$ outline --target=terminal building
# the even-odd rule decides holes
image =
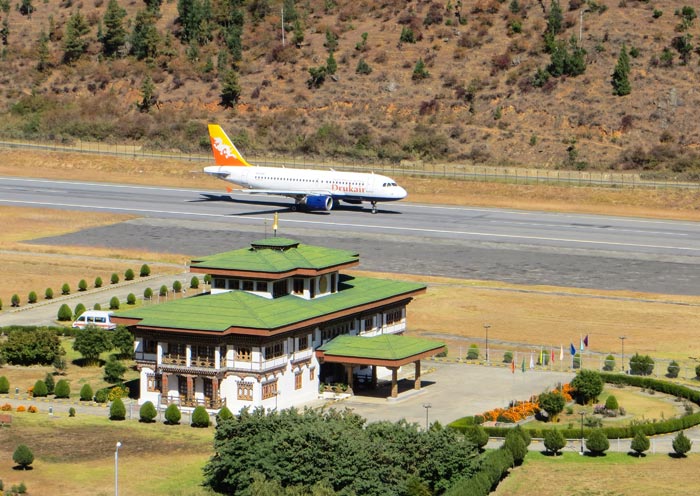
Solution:
[[[135,358],[140,374],[140,404],[148,401],[162,405],[175,404],[185,408],[201,405],[213,411],[226,405],[234,414],[245,407],[270,409],[296,406],[318,398],[320,383],[345,383],[351,388],[357,380],[376,385],[378,377],[390,377],[392,381],[391,395],[396,397],[398,369],[407,364],[415,365],[415,387],[420,389],[420,360],[444,351],[444,343],[403,336],[406,326],[406,307],[413,298],[426,290],[424,284],[347,275],[342,272],[359,264],[359,255],[355,252],[308,245],[289,239],[273,237],[252,243],[250,247],[218,254],[190,261],[190,272],[211,275],[211,292],[181,299],[119,312],[112,317],[116,323],[128,326],[135,336]]]

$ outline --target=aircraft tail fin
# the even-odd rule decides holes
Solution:
[[[219,125],[209,124],[208,127],[212,150],[216,165],[223,166],[252,166],[242,156],[230,139]]]

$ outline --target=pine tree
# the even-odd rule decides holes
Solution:
[[[642,456],[644,452],[650,448],[650,441],[641,429],[637,431],[633,440],[631,443],[631,448],[638,456]]]
[[[330,52],[326,62],[326,70],[328,75],[332,75],[336,73],[337,69],[337,63],[333,55],[333,52]]]
[[[34,456],[30,449],[24,444],[20,444],[16,449],[13,454],[13,461],[19,465],[21,469],[25,470],[32,464],[34,460]]]
[[[141,102],[137,104],[138,107],[141,112],[145,112],[147,113],[156,102],[157,98],[155,95],[155,86],[150,76],[146,75],[141,86],[141,92],[142,98]]]
[[[616,66],[612,75],[611,83],[613,87],[613,93],[618,96],[624,96],[631,93],[631,85],[629,81],[630,63],[628,53],[624,43],[620,52]]]
[[[72,63],[81,57],[85,52],[89,42],[84,38],[90,31],[89,25],[84,15],[78,11],[70,17],[66,26],[64,41],[64,55],[63,59],[65,63]]]
[[[2,45],[7,46],[10,32],[9,25],[9,20],[7,16],[3,19],[2,26],[0,29],[0,38],[2,42]]]
[[[692,443],[689,438],[685,435],[683,431],[680,431],[673,440],[672,445],[674,451],[677,456],[681,457],[685,457],[687,452],[689,452],[692,446]]]
[[[221,99],[221,105],[227,108],[232,108],[237,102],[241,94],[241,87],[239,82],[238,75],[234,70],[229,70],[224,73],[221,81],[222,85],[220,97]]]
[[[40,73],[46,70],[50,67],[49,60],[50,55],[48,43],[49,39],[47,34],[42,30],[40,33],[36,48],[37,62],[37,69]]]

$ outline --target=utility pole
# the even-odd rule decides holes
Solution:
[[[284,18],[284,8],[282,5],[281,10],[281,20],[282,36],[282,40],[283,48],[285,45],[285,37]]]

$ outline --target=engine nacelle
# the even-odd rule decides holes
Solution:
[[[333,206],[333,201],[332,197],[323,195],[317,196],[308,196],[304,199],[303,203],[308,210],[319,210],[330,211]]]

